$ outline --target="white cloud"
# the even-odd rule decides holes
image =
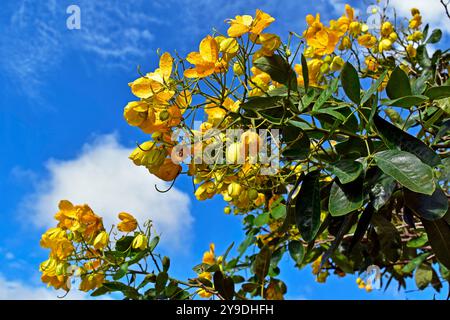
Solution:
[[[445,13],[444,7],[440,2],[440,0],[407,0],[409,1],[401,0],[390,0],[390,5],[394,7],[396,11],[398,16],[403,17],[410,17],[411,13],[410,12],[411,8],[417,8],[420,10],[423,17],[423,21],[430,23],[431,26],[439,28],[446,32],[450,32],[450,22],[448,18]]]
[[[133,214],[139,221],[143,222],[148,219],[153,219],[157,232],[162,234],[162,244],[169,249],[175,250],[181,248],[186,249],[189,239],[189,232],[193,219],[189,211],[190,200],[186,194],[174,188],[166,193],[160,193],[154,189],[156,183],[160,189],[168,188],[168,184],[152,175],[144,168],[135,166],[128,158],[131,150],[120,145],[114,135],[98,136],[93,143],[84,146],[81,154],[74,159],[61,161],[52,159],[46,164],[48,176],[42,177],[36,187],[36,192],[26,197],[22,204],[21,214],[28,218],[39,227],[48,227],[55,224],[53,217],[57,209],[58,202],[62,199],[70,200],[75,204],[87,203],[99,215],[103,217],[105,225],[117,224],[117,213],[124,211]]]
[[[49,300],[60,299],[57,297],[61,297],[66,293],[62,291],[56,291],[52,289],[46,289],[44,285],[40,286],[36,286],[31,284],[24,283],[23,281],[13,280],[8,280],[0,272],[0,300]],[[63,299],[83,300],[89,298],[88,294],[82,292],[77,290],[71,290]]]

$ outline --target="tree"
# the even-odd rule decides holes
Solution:
[[[247,299],[260,296],[266,299],[282,299],[288,289],[280,277],[279,260],[288,253],[299,269],[311,264],[318,282],[325,282],[330,273],[342,277],[348,274],[366,275],[367,268],[374,265],[382,270],[384,287],[396,282],[406,288],[406,279],[414,276],[419,290],[431,285],[437,292],[450,277],[449,148],[450,110],[449,53],[438,49],[430,56],[426,46],[440,42],[442,32],[423,25],[419,10],[412,9],[410,19],[391,21],[385,9],[373,13],[379,16],[379,24],[371,28],[355,15],[354,9],[346,4],[344,15],[325,26],[319,15],[306,17],[307,28],[301,35],[291,32],[284,43],[278,35],[264,32],[276,19],[257,9],[255,16],[238,16],[230,20],[226,36],[217,32],[201,41],[198,52],[174,58],[168,53],[160,55],[159,68],[129,83],[132,93],[140,100],[129,102],[124,111],[125,120],[151,137],[137,147],[129,158],[161,179],[175,183],[178,176],[184,174],[191,176],[196,187],[195,196],[201,201],[220,194],[229,205],[223,210],[227,214],[242,215],[246,240],[237,246],[237,256],[229,257],[233,243],[222,256],[216,256],[214,244],[204,255],[202,263],[194,267],[198,277],[182,281],[169,276],[170,259],[155,252],[159,240],[150,220],[141,225],[129,213],[120,213],[118,228],[106,232],[101,219],[88,206],[62,201],[55,217],[59,224],[42,235],[41,246],[51,249],[49,260],[41,264],[42,280],[52,286],[68,290],[71,276],[78,275],[82,280],[80,289],[98,295],[120,290],[127,299],[188,299],[196,296],[226,299]],[[358,277],[357,284],[370,292],[372,284]],[[200,119],[206,119],[197,126],[193,124]]]

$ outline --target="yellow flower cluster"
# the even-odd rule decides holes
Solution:
[[[106,271],[115,266],[105,256],[105,251],[110,250],[110,234],[104,229],[102,218],[95,214],[88,205],[74,205],[65,199],[59,202],[59,211],[54,215],[58,223],[56,227],[48,229],[41,237],[40,245],[44,248],[50,249],[49,259],[40,264],[41,280],[56,289],[62,289],[66,291],[70,290],[70,280],[72,276],[81,277],[80,290],[89,291],[101,287],[105,280]],[[139,226],[136,220],[131,214],[123,212],[118,215],[120,221],[117,226],[118,230],[124,233],[134,232]],[[148,236],[140,232],[136,232],[130,246],[135,250],[145,250],[148,246]]]
[[[77,252],[74,243],[87,246],[89,255],[94,256],[108,244],[108,235],[104,230],[102,219],[94,213],[90,207],[86,205],[79,205],[75,206],[70,202],[66,200],[62,200],[59,204],[59,210],[54,217],[58,222],[57,226],[48,230],[42,235],[40,244],[44,248],[51,249],[49,259],[39,265],[42,273],[42,281],[58,289],[69,290],[69,277],[71,276],[69,258]],[[103,280],[103,275],[99,273],[94,276],[88,275],[82,276],[81,290],[88,288],[91,289],[100,286]],[[93,269],[92,264],[82,271],[86,273],[89,269]]]

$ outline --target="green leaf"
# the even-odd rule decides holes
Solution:
[[[440,157],[429,147],[425,143],[413,136],[402,130],[396,126],[391,124],[376,114],[373,119],[373,122],[377,131],[378,131],[381,136],[383,140],[389,148],[398,147],[402,150],[413,154],[417,156],[423,162],[431,166],[437,166],[441,161]]]
[[[326,101],[335,93],[338,88],[339,80],[336,78],[331,81],[331,82],[321,93],[314,104],[313,108],[313,112],[319,110]]]
[[[404,273],[409,274],[411,273],[431,255],[431,253],[429,252],[425,252],[414,258],[410,260],[407,264],[403,266],[402,271]]]
[[[297,86],[297,81],[295,75],[295,73],[292,69],[289,63],[282,57],[279,55],[275,54],[271,56],[264,56],[259,58],[254,61],[254,66],[264,72],[270,75],[271,79],[275,81],[285,85],[291,88],[296,90]]]
[[[288,248],[290,255],[297,265],[300,265],[303,259],[304,255],[304,248],[301,242],[296,240],[289,241]]]
[[[426,49],[425,45],[419,45],[417,49],[416,57],[420,66],[424,68],[430,68],[432,64],[432,62],[430,58]]]
[[[282,204],[277,206],[276,207],[271,209],[271,216],[275,219],[280,219],[285,218],[286,214],[286,206]]]
[[[373,94],[377,92],[377,91],[387,74],[388,70],[385,70],[380,76],[371,86],[369,89],[370,90],[365,91],[361,100],[361,104],[363,105],[364,104],[370,99]]]
[[[113,275],[113,279],[115,280],[119,280],[120,279],[126,275],[128,271],[128,264],[127,262],[122,264],[117,272]]]
[[[433,173],[431,167],[421,162],[419,158],[412,154],[404,151],[394,150],[387,150],[379,152],[374,155],[374,158],[378,166],[382,171],[395,179],[402,185],[412,191],[429,195],[433,194],[435,187],[433,179]]]
[[[338,181],[334,181],[330,191],[329,202],[329,211],[332,216],[336,217],[345,215],[362,207],[363,201],[362,185],[361,180],[363,179],[359,179],[356,181],[343,185]]]
[[[415,282],[418,288],[421,290],[425,289],[431,282],[433,277],[433,273],[432,269],[430,265],[426,263],[421,263],[418,267],[415,273]]]
[[[269,212],[265,212],[261,214],[260,214],[255,218],[254,222],[254,226],[259,227],[261,227],[265,225],[269,222],[270,218],[270,214]]]
[[[362,240],[370,224],[372,217],[374,213],[374,206],[370,203],[369,203],[364,210],[360,217],[355,231],[352,238],[349,248],[350,252],[354,247],[354,246]]]
[[[426,233],[423,234],[416,238],[409,240],[406,245],[410,248],[420,248],[424,246],[428,241],[428,237]]]
[[[346,120],[346,117],[341,113],[337,111],[339,109],[335,108],[324,108],[313,112],[313,114],[326,114],[331,116],[343,122]]]
[[[390,176],[382,173],[373,184],[370,188],[369,194],[374,208],[377,211],[385,205],[390,198],[396,186],[396,181]]]
[[[393,106],[405,108],[409,108],[413,106],[417,106],[428,100],[428,96],[418,95],[407,95],[409,96],[404,96],[391,100],[383,100],[382,103],[388,106]]]
[[[158,294],[162,292],[166,286],[168,279],[168,275],[165,271],[161,272],[157,275],[156,280],[155,289]]]
[[[392,263],[397,261],[400,258],[402,250],[402,244],[401,237],[398,231],[394,225],[388,220],[380,214],[374,214],[371,222],[373,225],[378,238],[379,243],[381,251],[381,254],[387,261]]]
[[[440,41],[442,37],[442,31],[440,29],[436,29],[434,30],[433,30],[430,36],[426,42],[427,43],[432,44],[436,43]]]
[[[358,73],[351,63],[346,62],[341,72],[340,77],[343,89],[348,98],[356,104],[360,106],[361,100],[360,92],[361,88]]]
[[[110,292],[119,291],[123,293],[127,298],[131,299],[138,300],[140,296],[139,292],[134,288],[126,285],[120,282],[115,281],[113,282],[109,282],[103,283],[103,287],[106,287],[109,291]]]
[[[363,171],[363,166],[360,162],[352,160],[341,160],[337,162],[330,165],[330,169],[331,173],[337,176],[339,180],[342,184],[346,184],[351,182],[355,180],[360,176]]]
[[[450,97],[450,87],[449,85],[445,85],[443,86],[439,86],[431,87],[426,90],[424,94],[426,96],[431,100],[437,100],[445,98]]]
[[[430,244],[439,262],[449,269],[450,269],[450,225],[443,219],[431,221],[425,219],[421,219],[423,225],[428,236]]]
[[[309,87],[309,72],[307,63],[306,59],[302,53],[301,57],[302,73],[302,74],[304,81],[305,92],[307,92]]]
[[[308,242],[312,241],[315,237],[320,226],[320,217],[321,213],[320,200],[320,186],[319,177],[320,173],[317,171],[313,171],[306,175],[302,183],[300,191],[291,199],[291,203],[293,203],[293,210],[295,213],[295,221],[298,228],[303,239]]]
[[[101,286],[101,287],[97,289],[91,293],[91,296],[94,297],[100,296],[105,294],[111,292],[109,288],[105,286]]]
[[[213,277],[214,287],[222,297],[226,300],[232,300],[234,296],[235,292],[234,286],[234,282],[232,278],[224,276],[222,272],[219,270],[214,273]]]
[[[421,217],[428,220],[437,220],[443,217],[446,213],[448,209],[448,201],[447,197],[440,187],[437,185],[435,190],[431,196],[419,193],[416,193],[406,189],[404,191],[404,197],[406,205],[415,213]]]
[[[159,236],[156,236],[150,241],[148,249],[151,251],[153,251],[156,247],[158,244],[160,239]]]
[[[256,232],[257,234],[257,229],[253,229],[255,230],[250,231],[245,240],[239,245],[237,250],[238,250],[239,255],[242,256],[250,245],[254,243],[256,238],[255,237]]]
[[[246,102],[241,104],[240,106],[245,110],[249,110],[256,111],[265,110],[273,108],[279,107],[278,101],[279,102],[284,98],[281,96],[267,96],[265,97],[257,97],[249,98]]]
[[[261,283],[263,281],[267,274],[269,270],[271,258],[272,253],[270,249],[266,244],[257,255],[255,261],[253,262],[252,269],[253,273],[257,276]]]
[[[286,145],[282,153],[283,157],[287,159],[294,160],[302,160],[306,159],[309,153],[310,149],[310,141],[308,136],[305,131],[295,126],[286,126],[282,128],[283,136],[283,141]]]
[[[397,99],[406,96],[411,96],[412,94],[411,88],[408,76],[406,74],[398,65],[392,72],[386,87],[386,92],[388,96],[391,100]]]
[[[124,252],[128,250],[131,246],[131,244],[134,238],[133,236],[125,236],[121,238],[116,242],[115,248],[117,251]]]

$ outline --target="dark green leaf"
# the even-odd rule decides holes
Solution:
[[[332,164],[330,168],[331,173],[337,176],[342,184],[346,184],[355,180],[360,176],[363,170],[363,166],[361,162],[350,160],[341,160]]]
[[[398,65],[392,72],[389,79],[386,89],[386,93],[391,100],[397,99],[406,96],[411,96],[412,94],[411,88],[408,76],[406,74]]]
[[[448,85],[443,85],[445,86],[441,86],[431,87],[426,90],[424,94],[426,96],[431,100],[437,100],[445,98],[450,97],[450,86]]]
[[[306,175],[303,181],[299,192],[293,201],[295,216],[295,221],[301,235],[305,241],[309,242],[314,239],[320,226],[320,217],[321,213],[320,202],[320,192],[319,171],[313,171]]]
[[[421,219],[424,227],[427,233],[430,244],[439,262],[449,269],[450,269],[450,225],[443,219],[431,221],[425,219]]]
[[[362,207],[363,201],[362,185],[361,180],[363,179],[359,179],[353,182],[343,185],[338,181],[334,181],[330,191],[329,202],[329,211],[332,216],[336,217],[345,215]]]
[[[156,280],[155,289],[157,293],[161,293],[164,289],[167,283],[168,279],[168,275],[167,273],[163,271],[158,274]]]
[[[420,66],[424,68],[430,68],[432,64],[432,62],[430,58],[426,49],[425,45],[419,45],[417,49],[416,57]]]
[[[374,209],[373,204],[369,203],[364,210],[360,217],[355,231],[352,238],[349,248],[349,250],[352,250],[356,244],[360,242],[363,238],[370,224],[372,217],[374,213]]]
[[[302,261],[304,256],[304,248],[301,242],[296,240],[293,240],[289,242],[288,247],[290,255],[297,265],[301,264]]]
[[[405,108],[409,108],[413,106],[417,106],[428,100],[428,96],[418,95],[411,95],[407,96],[403,96],[392,100],[385,100],[381,101],[387,106],[393,106]]]
[[[259,58],[254,61],[254,66],[264,72],[270,75],[271,79],[282,84],[286,85],[292,89],[296,89],[297,85],[297,81],[295,75],[295,73],[290,66],[290,64],[282,57],[276,54],[270,56],[264,56]]]
[[[397,261],[401,255],[402,249],[402,244],[401,237],[398,231],[394,225],[388,220],[379,214],[374,214],[371,221],[373,225],[379,241],[382,256],[389,262],[393,263]]]
[[[310,141],[308,136],[305,131],[295,126],[286,126],[282,128],[283,136],[283,141],[286,145],[282,153],[283,157],[292,160],[302,160],[306,159],[309,153],[310,149]]]
[[[158,244],[160,239],[159,236],[156,236],[150,241],[148,249],[151,251],[153,251],[156,247]]]
[[[388,175],[382,173],[373,184],[370,189],[369,193],[374,209],[377,211],[386,204],[386,203],[390,198],[396,186],[395,179]]]
[[[271,96],[269,97],[256,97],[248,99],[249,100],[245,102],[240,105],[242,109],[248,110],[252,110],[257,111],[270,109],[274,108],[279,107],[279,102],[284,98],[280,96]]]
[[[387,150],[379,152],[374,155],[374,158],[378,166],[382,171],[395,179],[405,187],[413,191],[430,195],[435,191],[435,184],[433,178],[432,168],[422,162],[413,154],[404,151],[394,150]]]
[[[271,258],[272,253],[271,252],[270,248],[266,245],[260,251],[257,255],[255,261],[253,262],[252,269],[253,273],[257,276],[261,283],[263,281],[267,274],[269,270]]]
[[[421,263],[418,267],[415,273],[415,280],[417,287],[421,290],[425,289],[431,282],[433,277],[433,272],[430,265],[426,263]]]
[[[356,104],[359,105],[361,101],[360,91],[361,89],[358,73],[351,63],[346,62],[341,72],[340,77],[343,89],[348,98]]]
[[[302,74],[304,81],[305,92],[307,92],[309,87],[309,72],[307,63],[306,59],[302,53],[301,57],[302,73]]]
[[[440,157],[430,148],[426,144],[420,140],[397,127],[391,124],[376,114],[373,119],[374,124],[376,129],[379,133],[383,139],[383,140],[389,148],[398,147],[402,150],[409,152],[417,156],[421,160],[425,163],[431,166],[436,166],[441,162]]]
[[[433,30],[430,36],[426,42],[427,43],[432,44],[436,43],[440,41],[442,37],[442,31],[440,29],[436,29],[434,30]]]
[[[428,220],[437,220],[443,217],[446,213],[448,209],[448,201],[447,197],[440,187],[438,185],[435,190],[431,196],[419,193],[416,193],[406,189],[404,191],[404,196],[406,205],[415,213],[421,217]]]
[[[222,272],[220,271],[216,271],[213,276],[214,286],[214,287],[222,297],[226,300],[232,300],[234,296],[235,291],[234,290],[234,282],[232,278],[224,276]]]
[[[116,242],[116,244],[115,249],[118,251],[123,252],[127,251],[131,246],[131,244],[134,238],[133,236],[125,236],[121,238]]]

